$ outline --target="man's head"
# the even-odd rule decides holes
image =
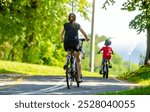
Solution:
[[[70,13],[68,17],[69,22],[72,22],[76,20],[76,15],[74,13]]]

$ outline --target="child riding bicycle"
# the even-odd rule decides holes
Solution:
[[[103,56],[102,61],[101,68],[99,72],[101,75],[103,72],[103,68],[102,70],[104,63],[105,62],[103,61],[108,60],[109,66],[109,68],[112,68],[112,66],[110,62],[111,56],[111,54],[115,54],[114,53],[111,47],[108,47],[111,45],[111,41],[108,39],[106,39],[104,45],[106,45],[102,47],[98,52],[98,55],[102,50],[103,52]]]

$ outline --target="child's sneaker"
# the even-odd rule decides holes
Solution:
[[[103,71],[101,70],[100,69],[99,74],[103,74]]]
[[[112,68],[112,66],[113,65],[109,64],[109,68]]]

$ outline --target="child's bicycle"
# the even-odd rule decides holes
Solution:
[[[109,68],[112,68],[112,66],[109,61],[108,59],[104,59],[103,61],[104,61],[102,65],[102,70],[99,71],[100,74],[103,74],[103,78],[106,78],[107,79],[109,75]]]
[[[109,70],[109,64],[107,59],[104,59],[104,61],[102,69],[103,78],[107,78],[106,79],[108,78]]]

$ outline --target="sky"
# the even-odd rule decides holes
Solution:
[[[129,28],[129,22],[134,19],[135,16],[140,13],[138,11],[134,12],[130,12],[121,10],[121,6],[124,0],[116,0],[116,2],[113,6],[109,6],[108,5],[107,10],[101,8],[105,0],[95,0],[96,1],[95,12],[95,23],[94,27],[95,31],[95,34],[98,34],[99,36],[104,35],[107,37],[111,37],[112,39],[112,46],[115,48],[116,52],[122,52],[122,51],[126,53],[126,59],[127,57],[127,56],[132,55],[136,48],[138,48],[138,46],[142,47],[143,49],[141,52],[139,51],[138,55],[135,56],[138,58],[140,54],[144,54],[146,49],[146,33],[137,34],[136,30],[132,29]],[[78,15],[77,16],[77,21],[85,31],[87,34],[91,34],[91,22],[85,20]],[[100,46],[98,47],[100,47],[104,44],[100,44]],[[89,1],[93,1],[94,0],[89,0]],[[92,9],[90,9],[91,11],[92,13]],[[124,53],[123,55],[125,55]]]
[[[140,12],[129,12],[120,10],[122,4],[124,0],[116,0],[116,2],[113,6],[109,6],[108,5],[107,10],[101,9],[102,6],[105,0],[95,0],[96,1],[95,14],[95,33],[99,35],[104,35],[108,37],[117,38],[131,38],[131,39],[139,37],[145,37],[145,33],[142,33],[139,35],[138,36],[136,30],[132,29],[129,29],[129,22]],[[91,33],[91,22],[85,20],[79,16],[77,16],[77,22],[81,23],[81,27],[89,34]],[[89,0],[89,1],[93,1],[94,0]]]

